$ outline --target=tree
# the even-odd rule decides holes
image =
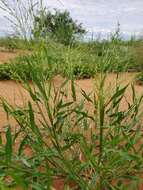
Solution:
[[[68,45],[74,42],[77,38],[78,37],[84,34],[85,34],[85,29],[83,29],[82,24],[79,24],[71,18],[70,14],[68,11],[64,11],[62,12],[58,10],[56,10],[52,13],[51,11],[45,12],[47,11],[43,11],[37,16],[35,16],[34,23],[33,34],[34,38],[45,38],[48,36],[53,39],[63,44]]]

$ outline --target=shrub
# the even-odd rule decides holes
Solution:
[[[31,77],[29,68],[27,64],[23,64],[19,63],[20,64],[14,63],[10,63],[8,64],[0,65],[0,80],[21,80],[21,79],[25,80],[23,79],[27,80],[31,80]]]
[[[85,33],[85,30],[83,29],[81,24],[79,24],[70,17],[70,13],[66,11],[62,12],[56,9],[54,14],[50,11],[47,12],[41,11],[39,15],[37,16],[35,16],[34,23],[33,34],[35,38],[40,37],[45,38],[45,40],[47,36],[50,37],[59,42],[66,45],[69,45],[73,43],[77,37]]]
[[[8,64],[1,64],[0,67],[0,80],[10,80],[11,78],[11,74],[10,69]]]
[[[71,68],[69,65],[65,66],[63,66],[63,68],[61,72],[61,74],[65,77],[71,78],[73,75],[75,79],[88,79],[94,77],[94,76],[96,73],[96,68],[95,64],[91,65],[91,64],[89,65],[85,63],[76,63],[78,64],[74,63],[71,66]]]
[[[142,71],[143,69],[143,52],[142,54],[143,50],[143,42],[142,41],[140,42],[141,41],[134,43],[132,46],[132,48],[135,54],[136,64],[136,68],[134,68],[138,71]]]
[[[3,64],[0,65],[0,80],[11,80],[9,79],[16,80],[25,80],[27,81],[32,80],[31,72],[31,68],[29,68],[29,64],[33,64],[33,68],[37,74],[38,75],[42,72],[44,75],[45,79],[47,79],[51,76],[53,75],[54,71],[53,72],[54,67],[51,67],[52,61],[53,60],[49,57],[45,58],[41,56],[41,57],[35,53],[36,54],[26,56],[22,56],[17,58],[9,63]],[[50,62],[45,62],[48,60]],[[55,62],[54,63],[55,65]]]

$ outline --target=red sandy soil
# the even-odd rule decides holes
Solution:
[[[5,98],[7,101],[13,105],[16,105],[21,106],[30,98],[27,92],[23,89],[22,85],[17,83],[13,81],[0,81],[0,98]],[[80,88],[81,88],[87,92],[88,94],[96,88],[96,84],[95,79],[88,79],[86,80],[80,80],[76,81],[76,83],[78,90],[77,95],[80,100],[80,96],[79,92]],[[119,75],[119,80],[122,84],[123,85],[133,82],[136,75],[136,73],[123,73]],[[5,124],[6,126],[8,122],[7,121],[6,115],[1,106],[0,108],[0,133],[3,133],[4,135],[5,128]],[[116,74],[109,74],[107,77],[106,85],[107,95],[111,88],[111,83],[114,88],[115,86]],[[4,62],[17,56],[19,54],[15,53],[8,53],[0,52],[0,62]],[[62,190],[63,188],[63,184],[61,180],[56,180],[54,185],[57,190]],[[138,95],[142,95],[143,93],[143,86],[137,85],[135,85],[135,89],[136,89]],[[58,76],[54,78],[54,84],[56,85],[60,85],[63,80],[60,76]],[[127,90],[126,95],[126,97],[130,102],[132,95],[130,86]],[[125,101],[122,101],[121,109],[125,109],[126,105]],[[15,121],[13,120],[9,121],[14,124],[15,124]],[[142,186],[140,190],[142,190],[143,188]]]
[[[28,52],[21,50],[14,51],[8,52],[10,51],[2,50],[4,51],[0,51],[0,64],[2,64],[8,62],[8,61],[13,59],[20,55],[22,55]]]
[[[17,52],[10,52],[2,51],[4,52],[0,52],[0,64],[2,64],[12,59],[13,59],[19,55],[19,53]]]
[[[27,92],[25,91],[20,83],[17,83],[13,81],[0,81],[0,97],[3,98],[4,98],[13,105],[17,105],[20,106],[24,105],[24,102],[28,102],[27,101],[29,98],[29,96]],[[88,79],[84,80],[80,80],[76,81],[76,85],[78,90],[77,93],[78,98],[80,99],[80,92],[79,94],[80,89],[82,89],[86,91],[88,93],[92,92],[96,88],[96,84],[95,79]],[[132,82],[130,81],[133,81],[136,74],[134,73],[123,73],[119,75],[119,81],[121,81],[122,85],[126,85],[127,84]],[[111,85],[114,86],[115,86],[116,74],[109,74],[107,77],[106,87],[107,95],[111,90]],[[7,123],[5,114],[2,108],[0,108],[0,130],[2,130],[2,126],[6,125],[6,123]],[[137,85],[135,85],[135,88],[138,95],[142,95],[143,93],[143,86]],[[59,85],[60,85],[63,80],[60,76],[56,76],[54,80],[54,84],[58,86]],[[131,90],[131,88],[129,87],[126,92],[126,96],[127,100],[131,100],[132,95]],[[123,100],[121,107],[121,109],[124,109],[125,107],[126,106],[124,101]],[[70,93],[70,88],[69,90],[69,95]]]

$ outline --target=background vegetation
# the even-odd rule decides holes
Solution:
[[[67,11],[62,12],[58,10],[55,10],[53,14],[51,11],[45,12],[47,11],[41,11],[38,15],[34,17],[34,26],[32,32],[34,36],[34,38],[42,38],[46,39],[47,37],[52,39],[65,45],[68,45],[73,44],[78,37],[81,37],[81,35],[85,34],[85,29],[83,29],[82,25],[77,23],[77,22],[72,19],[69,12]]]
[[[137,42],[136,41],[131,43],[122,41],[118,42],[111,41],[111,42],[106,41],[100,42],[97,41],[93,42],[78,42],[72,47],[66,46],[62,44],[47,39],[46,43],[34,41],[25,42],[25,41],[10,39],[4,39],[0,42],[5,48],[12,49],[19,49],[26,50],[25,55],[15,59],[10,62],[6,64],[0,65],[0,79],[12,79],[11,73],[13,73],[13,69],[19,74],[25,71],[27,72],[27,80],[30,80],[30,72],[28,75],[27,63],[30,62],[34,62],[36,67],[44,67],[45,72],[47,76],[50,68],[52,71],[53,76],[59,74],[65,77],[69,77],[72,75],[78,79],[95,77],[94,76],[98,70],[99,72],[102,66],[102,70],[110,72],[141,72],[143,68],[143,64],[142,53],[143,45],[141,41]]]

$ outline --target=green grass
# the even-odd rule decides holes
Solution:
[[[142,133],[141,129],[143,112],[142,111],[142,103],[143,95],[137,97],[134,85],[129,84],[124,86],[118,82],[118,73],[123,71],[138,70],[142,63],[137,61],[137,53],[142,54],[133,46],[121,43],[95,43],[79,44],[71,48],[50,41],[46,45],[42,43],[35,47],[30,55],[22,56],[17,58],[11,62],[0,66],[0,80],[6,80],[11,79],[21,81],[21,83],[28,93],[31,98],[24,107],[14,106],[1,97],[1,104],[7,116],[8,122],[5,135],[6,143],[2,143],[2,138],[0,138],[0,180],[1,188],[14,188],[19,186],[26,190],[30,189],[37,190],[51,189],[55,180],[57,177],[64,181],[64,189],[101,190],[126,190],[130,189],[137,190],[142,181],[140,175],[143,171],[142,144]],[[87,93],[83,89],[78,90],[74,79],[95,77],[95,87],[91,93]],[[104,86],[109,72],[117,73],[116,83],[116,87],[110,86],[108,93]],[[59,74],[65,77],[65,81],[56,88],[52,81],[52,77]],[[129,87],[132,89],[132,100],[125,99],[127,106],[121,111],[122,102]],[[9,121],[10,116],[17,121],[19,128],[16,129]],[[27,145],[32,151],[32,155],[27,155],[24,150]],[[13,150],[18,141],[18,149]],[[7,185],[7,177],[11,179]],[[71,181],[75,187],[71,187]],[[71,93],[67,92],[70,87]],[[33,85],[29,84],[30,79]],[[86,107],[87,103],[90,107]]]
[[[11,37],[7,36],[9,37],[4,37],[2,38],[1,36],[0,41],[0,47],[5,49],[2,50],[14,51],[15,50],[32,50],[34,46],[34,41],[31,40],[29,41],[17,38],[18,37]]]
[[[103,72],[132,72],[141,71],[143,66],[141,55],[141,50],[142,46],[141,43],[137,45],[130,45],[122,43],[104,42],[82,43],[78,43],[73,47],[67,47],[63,45],[55,43],[49,40],[46,44],[42,42],[38,43],[33,46],[33,50],[31,52],[32,55],[29,55],[17,58],[17,59],[12,61],[13,64],[10,63],[6,65],[0,65],[0,78],[1,80],[5,79],[9,79],[13,78],[13,73],[21,76],[22,72],[24,72],[27,80],[31,80],[30,73],[27,67],[28,62],[33,63],[35,68],[40,68],[45,70],[46,75],[55,75],[59,74],[65,77],[71,78],[72,75],[77,79],[81,79],[94,77],[96,73],[102,69]]]
[[[73,79],[74,75],[71,75],[71,80],[64,81],[59,87],[55,87],[51,80],[48,84],[42,71],[38,75],[33,64],[29,63],[28,65],[31,72],[32,81],[34,89],[25,79],[23,85],[29,94],[31,98],[24,107],[13,106],[2,97],[1,103],[8,117],[13,117],[17,122],[20,128],[15,132],[14,127],[11,123],[7,126],[6,135],[6,144],[0,144],[0,167],[3,177],[10,176],[12,180],[10,186],[20,186],[24,189],[44,190],[51,189],[55,178],[58,177],[64,180],[65,189],[100,190],[106,189],[111,190],[118,189],[122,190],[131,189],[137,190],[139,185],[142,181],[140,175],[143,171],[142,144],[137,143],[142,140],[141,123],[141,119],[143,114],[141,109],[143,96],[137,98],[134,86],[132,84],[132,98],[131,102],[127,102],[127,106],[123,111],[119,108],[128,86],[120,85],[117,80],[117,85],[114,89],[107,93],[105,86],[105,81],[107,74],[101,70],[101,72],[96,74],[98,79],[95,83],[95,90],[89,94],[81,89],[80,94],[80,101],[77,95],[77,87]],[[28,145],[32,151],[32,155],[26,155],[24,151],[26,145]],[[17,151],[13,151],[16,141],[20,142]],[[68,93],[69,85],[71,88],[71,94]],[[86,107],[86,103],[90,104],[90,109]],[[69,186],[72,181],[74,187]],[[124,183],[128,180],[129,184]]]

